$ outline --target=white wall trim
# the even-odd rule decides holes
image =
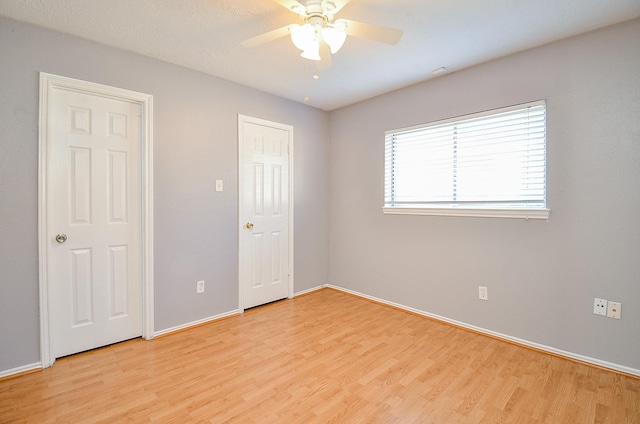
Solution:
[[[0,371],[0,380],[15,375],[35,370],[39,370],[43,368],[41,361],[35,363],[26,365],[11,369]]]
[[[462,208],[410,207],[383,207],[382,210],[384,215],[416,215],[439,216],[466,217],[504,218],[516,218],[528,220],[533,219],[548,220],[551,212],[550,209],[495,209],[473,208]]]
[[[238,213],[239,218],[242,214],[242,206],[241,192],[243,185],[243,177],[241,167],[242,152],[244,140],[244,134],[243,123],[250,123],[282,129],[288,131],[289,135],[288,146],[288,179],[289,183],[288,200],[289,213],[288,220],[288,242],[289,246],[288,271],[288,298],[292,299],[294,296],[294,200],[294,126],[238,114]],[[243,247],[241,234],[243,228],[238,220],[238,303],[240,311],[244,311],[243,290],[242,283],[243,279],[242,260]]]
[[[441,322],[468,329],[478,333],[485,334],[503,340],[508,341],[559,356],[619,372],[640,377],[640,369],[636,369],[563,350],[507,335],[441,316],[372,296],[330,284],[326,284],[325,287],[377,302],[433,319]]]
[[[90,82],[40,72],[39,115],[38,212],[39,272],[40,317],[40,339],[41,365],[43,369],[53,365],[56,358],[52,357],[49,322],[50,315],[49,304],[49,284],[50,232],[47,215],[48,193],[48,181],[50,158],[49,102],[52,89],[72,90],[131,102],[139,104],[142,112],[141,121],[140,159],[141,197],[141,271],[142,293],[142,336],[148,340],[153,338],[154,312],[153,263],[153,96],[132,91]]]
[[[177,326],[155,332],[154,335],[156,337],[168,334],[198,326],[232,316],[239,315],[242,313],[239,309],[236,309],[231,311],[210,317],[198,320]]]
[[[314,292],[322,289],[328,286],[324,285],[318,285],[320,286],[312,287],[312,288],[297,292],[294,293],[294,297],[296,297]]]

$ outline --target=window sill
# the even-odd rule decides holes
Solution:
[[[436,208],[414,207],[383,207],[382,209],[384,214],[395,215],[418,215],[441,216],[455,216],[499,218],[535,219],[548,220],[550,215],[550,209],[494,209],[472,208]]]

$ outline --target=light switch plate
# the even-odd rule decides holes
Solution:
[[[216,180],[216,184],[215,189],[217,192],[222,192],[223,190],[223,180]]]
[[[488,300],[488,290],[486,286],[478,286],[479,294],[479,299],[482,300]]]

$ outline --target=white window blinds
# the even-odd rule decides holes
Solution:
[[[545,103],[541,101],[404,129],[385,132],[385,208],[401,207],[438,208],[546,209],[546,200]]]

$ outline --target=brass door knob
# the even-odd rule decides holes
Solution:
[[[254,225],[253,223],[249,223],[249,222],[245,224],[245,226],[247,229],[251,229],[255,226]]]

